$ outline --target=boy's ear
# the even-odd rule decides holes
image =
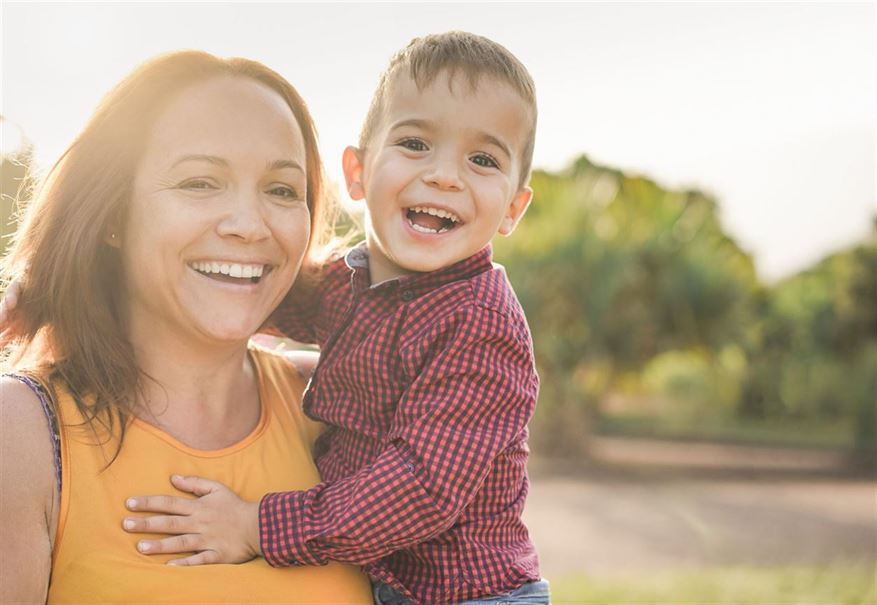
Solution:
[[[525,213],[532,199],[533,193],[531,187],[524,187],[516,193],[498,229],[499,233],[505,236],[510,235],[514,230],[516,226]]]
[[[364,152],[358,148],[351,146],[347,146],[344,151],[342,158],[342,166],[349,195],[354,200],[362,200],[365,195],[364,188],[362,182],[364,167]]]

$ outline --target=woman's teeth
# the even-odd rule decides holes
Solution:
[[[198,262],[189,263],[189,266],[199,272],[206,275],[216,274],[228,276],[233,278],[250,279],[255,283],[261,278],[267,266],[260,264],[250,264],[228,263],[202,261]]]

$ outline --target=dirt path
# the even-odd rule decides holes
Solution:
[[[819,477],[731,474],[711,476],[701,473],[659,471],[642,466],[610,469],[590,469],[571,476],[541,461],[531,466],[531,489],[525,516],[540,553],[544,575],[551,578],[578,572],[599,575],[661,571],[708,565],[818,565],[841,562],[877,564],[877,482],[866,478]]]

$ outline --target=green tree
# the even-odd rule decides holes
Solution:
[[[557,174],[539,171],[533,175],[534,203],[513,237],[496,243],[496,258],[505,264],[526,311],[533,333],[543,386],[535,438],[542,446],[563,453],[577,453],[586,448],[586,437],[600,400],[614,387],[620,373],[640,369],[651,358],[665,350],[695,348],[713,352],[727,342],[742,338],[748,317],[750,299],[756,283],[752,259],[722,230],[715,201],[700,191],[668,191],[652,181],[596,165],[582,156],[567,170]]]

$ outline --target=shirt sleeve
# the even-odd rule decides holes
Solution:
[[[432,334],[413,343],[407,357],[417,375],[399,402],[386,447],[368,467],[340,480],[321,483],[310,490],[268,494],[260,504],[261,545],[265,559],[272,565],[320,565],[332,560],[364,565],[400,549],[429,540],[449,528],[477,493],[498,454],[524,437],[526,426],[534,410],[538,388],[529,333],[521,318],[520,325],[497,311],[472,305],[432,328]]]
[[[270,324],[286,337],[305,344],[318,344],[318,325],[321,320],[320,316],[321,302],[326,284],[324,280],[306,289],[297,289],[293,287],[270,317]]]

